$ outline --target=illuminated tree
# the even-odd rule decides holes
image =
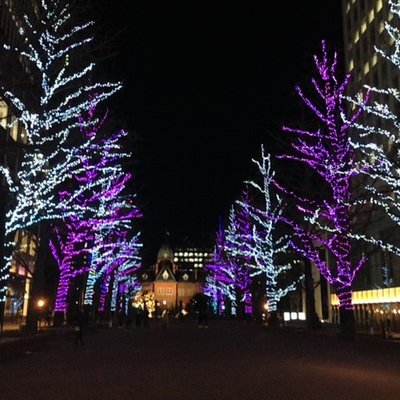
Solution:
[[[251,313],[251,295],[250,290],[252,282],[250,269],[248,263],[249,259],[248,254],[245,250],[251,245],[251,236],[249,231],[248,218],[249,217],[246,209],[242,207],[240,203],[235,203],[231,208],[229,214],[229,221],[225,237],[226,238],[224,250],[229,267],[229,274],[232,279],[232,283],[234,287],[234,297],[233,302],[237,307],[239,317],[243,317],[245,313]],[[242,197],[247,197],[245,192]]]
[[[139,308],[143,310],[144,310],[145,306],[145,304],[151,318],[153,316],[156,310],[156,304],[154,292],[150,291],[146,291],[138,290],[135,294],[133,298],[132,305],[135,308]]]
[[[247,215],[246,235],[241,241],[236,243],[237,250],[246,258],[246,266],[252,270],[251,276],[260,275],[264,276],[266,289],[265,294],[268,304],[268,310],[271,314],[270,323],[276,322],[279,301],[290,292],[296,289],[299,279],[287,281],[287,272],[293,268],[284,256],[289,253],[289,241],[287,236],[282,234],[278,225],[284,210],[284,206],[281,197],[273,193],[273,187],[272,182],[275,174],[271,165],[271,155],[264,152],[264,146],[261,146],[261,160],[252,160],[257,167],[261,179],[246,182],[257,194],[257,205],[255,200],[251,201],[246,195],[238,203],[243,210],[242,214]]]
[[[91,107],[103,101],[121,88],[120,83],[101,83],[93,82],[94,63],[90,62],[85,64],[82,58],[85,48],[93,40],[88,31],[94,22],[77,25],[73,23],[68,2],[59,0],[43,0],[36,2],[28,2],[31,7],[29,14],[16,16],[19,24],[20,47],[16,48],[6,44],[2,48],[22,61],[31,85],[13,87],[2,81],[0,86],[1,96],[12,105],[17,116],[17,122],[23,125],[27,136],[27,146],[19,169],[15,177],[5,165],[0,168],[7,181],[10,192],[14,195],[12,207],[6,213],[5,233],[10,237],[13,232],[33,226],[45,220],[54,220],[84,213],[85,209],[79,206],[77,200],[91,185],[81,185],[67,196],[58,196],[59,189],[67,184],[73,176],[78,176],[84,167],[82,156],[92,143],[91,138],[81,139],[78,129],[80,115]],[[4,301],[10,261],[9,256],[0,268],[0,300]]]
[[[234,203],[230,208],[227,228],[225,234],[225,246],[224,248],[225,256],[230,266],[230,270],[233,275],[234,293],[234,305],[237,310],[237,314],[242,317],[246,310],[251,313],[251,295],[249,289],[251,282],[247,262],[247,257],[242,250],[247,247],[247,242],[249,237],[247,227],[247,216],[244,212],[245,210],[238,204]],[[242,196],[246,196],[248,193],[242,193]]]
[[[211,262],[204,265],[205,270],[207,271],[206,282],[204,289],[204,293],[210,297],[218,314],[221,314],[224,310],[226,300],[233,301],[236,299],[234,287],[234,278],[231,272],[230,264],[228,263],[225,252],[225,229],[221,220],[219,226],[216,236],[216,240],[213,255]]]
[[[398,135],[400,124],[399,112],[400,94],[397,84],[392,87],[384,88],[378,88],[365,85],[364,89],[371,96],[371,101],[365,101],[365,97],[361,92],[356,98],[346,97],[353,107],[360,107],[364,112],[362,121],[347,121],[345,113],[343,116],[344,120],[357,130],[351,143],[359,155],[359,169],[362,173],[365,195],[363,199],[357,199],[356,204],[364,206],[368,209],[379,209],[385,211],[376,215],[387,215],[389,219],[385,218],[380,229],[390,234],[380,238],[378,232],[361,232],[353,237],[360,239],[389,252],[400,255],[400,245],[394,240],[393,228],[400,228],[400,204],[398,200],[400,196],[400,140]],[[390,50],[375,49],[383,65],[390,64],[395,70],[400,71],[400,32],[397,26],[400,19],[400,2],[396,0],[388,0],[390,11],[394,18],[390,23],[385,20],[385,29],[394,47]],[[379,224],[375,223],[375,227]]]
[[[301,255],[310,260],[319,270],[322,276],[335,288],[339,301],[341,330],[344,335],[352,336],[354,332],[354,320],[352,298],[352,285],[357,273],[367,260],[364,256],[354,262],[352,258],[351,193],[351,180],[358,173],[354,151],[350,144],[349,135],[350,123],[342,120],[345,108],[344,95],[350,78],[347,74],[342,81],[337,78],[337,54],[333,54],[332,61],[328,56],[325,42],[322,42],[322,57],[313,56],[318,76],[311,81],[317,96],[314,102],[305,95],[300,87],[296,87],[296,91],[305,105],[309,108],[316,118],[318,127],[314,130],[283,127],[284,131],[294,134],[295,139],[291,142],[294,153],[280,156],[285,159],[304,164],[316,173],[324,193],[323,198],[302,197],[278,185],[282,190],[296,200],[296,209],[299,219],[284,217],[280,218],[293,228],[295,234],[289,243]],[[354,122],[362,110],[358,108],[353,113],[349,121]]]
[[[60,274],[55,306],[55,311],[65,314],[68,306],[68,297],[71,287],[71,281],[74,277],[84,274],[88,274],[86,287],[85,304],[89,304],[87,299],[92,297],[94,285],[100,276],[100,271],[108,271],[108,274],[101,274],[110,283],[108,276],[127,262],[128,248],[138,266],[136,250],[139,245],[138,236],[134,236],[131,240],[127,240],[126,230],[131,228],[131,221],[141,216],[139,209],[133,205],[132,197],[124,197],[120,195],[132,176],[122,170],[121,161],[130,155],[121,150],[121,140],[127,133],[122,130],[116,133],[102,138],[100,134],[105,118],[98,122],[95,116],[95,107],[91,107],[86,118],[80,117],[80,127],[82,135],[92,139],[92,145],[87,148],[82,156],[84,168],[80,174],[73,177],[77,186],[91,187],[82,193],[76,201],[78,207],[86,210],[84,215],[73,215],[64,218],[62,228],[55,226],[56,238],[50,241],[50,246],[59,268]],[[102,302],[105,302],[105,294],[108,290],[108,285],[103,284]],[[70,192],[63,191],[61,197],[70,196]],[[90,259],[91,265],[87,265]]]

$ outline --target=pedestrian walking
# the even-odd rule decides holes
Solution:
[[[74,341],[75,345],[78,345],[79,342],[82,345],[84,345],[83,338],[83,331],[85,323],[85,319],[83,314],[81,313],[83,312],[78,311],[74,319],[75,343]]]
[[[141,328],[142,324],[142,318],[143,312],[141,308],[139,307],[138,306],[135,310],[135,322],[136,328]]]
[[[169,316],[169,311],[168,309],[164,309],[161,316],[162,320],[162,328],[166,329],[168,328]]]
[[[132,317],[129,313],[126,318],[126,322],[125,320],[126,325],[126,329],[130,330],[132,325],[133,319],[132,321]]]
[[[148,327],[148,323],[149,315],[148,309],[146,305],[146,303],[144,303],[144,305],[142,317],[142,322],[143,328],[147,328]]]
[[[208,328],[208,311],[209,301],[208,296],[202,293],[201,293],[197,295],[196,294],[195,303],[195,308],[197,312],[198,318],[198,327],[201,328]]]

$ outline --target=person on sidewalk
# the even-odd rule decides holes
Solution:
[[[148,328],[149,312],[145,301],[144,304],[144,305],[142,317],[142,324],[143,328]]]
[[[74,321],[75,341],[74,342],[77,346],[79,342],[82,345],[84,345],[83,338],[83,331],[85,324],[85,320],[84,316],[82,312],[78,311],[74,319]]]
[[[208,311],[209,301],[208,297],[204,294],[199,294],[196,299],[196,306],[198,314],[198,327],[201,328],[208,328]]]
[[[165,308],[162,313],[161,317],[162,321],[162,327],[163,329],[167,329],[169,324],[169,320],[170,316],[169,311],[167,308]]]

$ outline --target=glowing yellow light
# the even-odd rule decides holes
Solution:
[[[37,302],[37,306],[40,308],[44,307],[45,303],[45,300],[43,299],[39,299]]]
[[[368,18],[368,22],[370,23],[374,20],[375,14],[373,8],[369,13]]]

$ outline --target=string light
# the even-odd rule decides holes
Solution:
[[[364,89],[369,94],[373,101],[365,101],[361,93],[353,98],[349,96],[344,97],[352,106],[361,108],[365,112],[363,121],[359,123],[355,121],[347,121],[344,113],[342,117],[347,122],[356,130],[357,134],[351,143],[360,156],[358,168],[365,178],[363,182],[365,197],[355,201],[356,205],[364,206],[369,208],[374,207],[383,211],[382,215],[390,217],[388,223],[392,226],[400,226],[400,205],[398,201],[400,194],[400,166],[398,161],[400,156],[400,140],[398,135],[400,124],[397,110],[400,102],[400,93],[398,87],[380,88],[365,85]],[[400,71],[400,32],[397,26],[400,19],[400,2],[396,0],[389,0],[390,13],[393,17],[393,24],[385,21],[385,30],[392,40],[394,46],[389,50],[375,49],[379,56],[393,65],[396,69]],[[353,235],[354,239],[360,240],[394,254],[400,257],[400,246],[393,241],[393,237],[384,240],[374,237],[378,235],[357,233]]]
[[[77,215],[83,215],[86,210],[78,201],[85,191],[93,189],[94,182],[80,186],[68,196],[59,197],[56,193],[74,177],[80,175],[84,171],[82,155],[92,144],[92,139],[88,138],[82,142],[77,142],[74,138],[80,115],[90,108],[107,99],[121,88],[121,83],[88,83],[95,64],[91,63],[78,71],[74,70],[71,61],[79,50],[93,40],[86,33],[92,22],[70,28],[72,18],[68,12],[68,4],[52,0],[43,0],[36,4],[39,12],[32,14],[44,16],[41,21],[31,20],[27,14],[20,18],[21,26],[19,33],[22,37],[20,49],[6,44],[2,48],[18,57],[22,58],[34,76],[39,76],[39,91],[34,101],[25,102],[23,92],[18,92],[18,88],[9,88],[0,85],[1,96],[12,105],[18,114],[18,123],[22,124],[26,132],[27,146],[16,176],[11,175],[4,165],[0,170],[5,176],[10,192],[14,194],[13,205],[6,214],[5,233],[9,238],[16,230],[27,228],[45,220],[63,219]],[[4,302],[11,256],[7,255],[0,269],[0,300]],[[26,86],[21,89],[26,93]],[[78,143],[73,147],[70,143]]]
[[[237,202],[248,214],[248,220],[253,222],[247,228],[247,234],[251,238],[246,240],[247,247],[237,246],[240,250],[247,260],[247,265],[254,271],[252,276],[259,275],[265,276],[266,296],[268,303],[268,310],[273,313],[278,311],[278,305],[281,299],[289,293],[297,288],[299,281],[304,277],[302,276],[288,283],[283,287],[282,279],[292,267],[291,263],[280,263],[284,256],[289,254],[289,241],[287,236],[279,233],[278,227],[278,223],[284,211],[284,206],[281,198],[277,195],[272,193],[272,183],[275,173],[272,168],[270,154],[266,153],[263,146],[261,146],[261,160],[252,159],[252,161],[257,167],[260,176],[259,183],[255,180],[245,182],[256,191],[261,197],[261,201],[262,207],[256,207],[247,199]]]
[[[119,141],[126,135],[126,131],[119,131],[102,139],[98,138],[105,117],[98,124],[95,115],[96,106],[92,106],[88,111],[87,118],[80,117],[80,128],[83,136],[91,138],[92,144],[82,156],[84,169],[80,175],[74,176],[77,185],[89,188],[76,200],[79,207],[86,210],[85,215],[73,215],[63,219],[63,231],[56,227],[54,231],[56,235],[54,239],[50,241],[50,246],[59,268],[60,274],[55,305],[55,311],[66,313],[68,305],[68,296],[70,291],[72,279],[83,274],[87,274],[87,280],[84,304],[92,304],[95,283],[102,277],[101,291],[107,290],[114,272],[126,264],[132,269],[132,259],[137,267],[141,266],[138,258],[139,234],[128,240],[126,230],[130,228],[130,221],[141,216],[140,212],[133,204],[132,197],[120,195],[132,175],[122,171],[121,160],[129,156],[120,150]],[[82,265],[78,269],[76,260],[86,259],[90,261],[90,265]],[[60,194],[60,198],[69,197],[70,193],[65,191]],[[104,303],[106,294],[102,293],[100,299]],[[106,306],[101,302],[101,309]]]
[[[295,235],[290,242],[292,248],[315,264],[324,278],[335,287],[340,303],[340,309],[352,311],[352,285],[357,273],[367,260],[363,257],[353,264],[351,257],[352,243],[350,212],[351,208],[351,178],[357,174],[356,158],[349,140],[350,125],[360,116],[361,108],[356,108],[348,122],[342,120],[341,116],[344,112],[344,94],[349,82],[350,76],[346,75],[343,81],[339,82],[336,75],[337,57],[335,52],[331,61],[328,58],[325,41],[322,41],[322,57],[313,56],[319,78],[312,79],[312,84],[320,100],[318,106],[306,97],[300,87],[295,88],[301,99],[317,118],[320,127],[314,131],[283,127],[284,131],[295,134],[297,138],[291,143],[296,155],[285,155],[278,157],[306,164],[322,178],[327,188],[325,198],[320,201],[309,198],[302,198],[276,184],[283,192],[292,196],[297,202],[296,207],[304,223],[299,223],[286,217],[279,217],[293,228]],[[319,248],[328,251],[331,262],[327,262],[324,255],[320,253]]]

